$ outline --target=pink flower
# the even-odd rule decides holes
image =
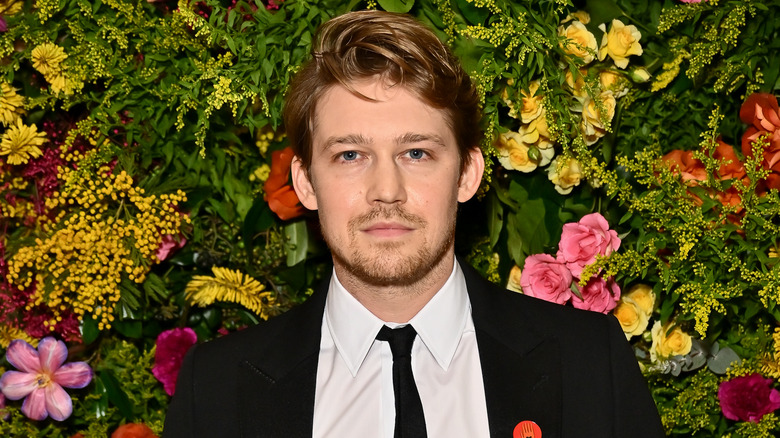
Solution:
[[[614,309],[621,296],[621,292],[619,287],[611,277],[606,281],[600,277],[593,277],[580,291],[583,299],[575,296],[572,297],[572,303],[575,308],[603,313],[607,313]]]
[[[563,226],[561,238],[559,245],[558,259],[564,262],[574,277],[579,278],[585,266],[594,263],[597,255],[608,255],[619,248],[621,241],[614,230],[609,230],[609,225],[605,218],[599,213],[593,213],[582,217],[578,223],[568,223]]]
[[[92,380],[92,369],[84,362],[75,362],[64,364],[68,353],[65,343],[46,336],[39,344],[37,352],[29,343],[19,339],[13,340],[6,351],[6,358],[10,364],[21,371],[6,371],[0,379],[0,390],[10,401],[25,398],[21,410],[28,417],[34,420],[42,420],[50,416],[53,420],[62,421],[72,414],[72,400],[62,387],[75,388],[84,388]]]
[[[723,414],[726,418],[737,421],[749,421],[757,424],[763,416],[780,408],[780,392],[772,387],[773,380],[763,377],[759,374],[753,374],[746,376],[735,377],[731,380],[722,382],[718,390],[718,396]]]
[[[172,253],[181,248],[186,244],[187,240],[182,235],[176,236],[169,234],[165,234],[162,238],[160,245],[157,250],[155,254],[158,260],[162,261],[168,258]]]
[[[163,332],[157,337],[155,357],[155,363],[152,369],[154,376],[162,383],[165,390],[168,395],[173,396],[179,371],[181,367],[183,359],[188,350],[197,342],[197,336],[191,328],[175,328]]]
[[[560,304],[564,304],[571,298],[572,294],[570,287],[572,282],[572,276],[568,269],[559,261],[547,254],[536,254],[526,258],[525,265],[521,275],[520,282],[524,293],[531,296]]]

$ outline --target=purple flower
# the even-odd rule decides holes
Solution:
[[[762,377],[759,373],[737,377],[729,381],[722,382],[719,387],[718,396],[723,414],[728,419],[739,421],[749,421],[757,424],[763,416],[780,408],[780,392],[771,386],[774,380]]]
[[[0,394],[0,421],[3,421],[8,419],[9,415],[5,410],[5,405],[6,407],[5,401],[5,397],[1,391]]]
[[[26,416],[34,420],[42,420],[50,416],[53,420],[62,421],[72,414],[72,400],[62,387],[75,388],[84,388],[92,380],[92,369],[84,362],[75,362],[64,364],[68,353],[65,343],[47,336],[39,344],[37,352],[29,343],[19,339],[13,340],[6,351],[6,358],[10,364],[21,371],[6,371],[0,379],[0,389],[6,398],[13,400],[25,398],[21,410]]]
[[[165,390],[168,395],[173,396],[179,371],[181,367],[183,359],[186,353],[197,341],[197,336],[191,328],[176,328],[162,332],[158,337],[156,342],[155,363],[152,369],[152,374],[162,383]]]
[[[4,17],[0,16],[0,32],[6,32],[7,30],[7,23]]]

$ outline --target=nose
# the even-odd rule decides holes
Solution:
[[[385,160],[377,160],[369,173],[369,186],[367,192],[367,201],[371,204],[378,203],[393,204],[406,202],[406,193],[403,173],[397,162],[391,159]]]

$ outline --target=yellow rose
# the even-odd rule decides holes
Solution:
[[[612,91],[616,98],[624,97],[629,91],[629,83],[625,77],[619,73],[612,70],[604,70],[599,73],[599,78],[602,89],[605,90]]]
[[[580,69],[580,73],[576,80],[570,70],[567,70],[565,74],[565,81],[567,86],[572,90],[572,94],[579,100],[584,100],[588,95],[584,85],[585,85],[584,79],[587,74],[587,69]]]
[[[573,20],[577,20],[585,24],[590,23],[590,16],[588,12],[580,10],[569,14],[567,16],[564,20],[561,21],[561,25],[567,23]]]
[[[643,50],[639,42],[641,38],[641,34],[634,25],[630,25],[626,26],[621,20],[614,19],[608,33],[604,24],[598,26],[604,33],[598,55],[598,60],[604,60],[607,55],[611,57],[617,67],[622,68],[626,68],[628,64],[628,56],[635,55],[641,55]]]
[[[640,335],[646,330],[649,323],[647,314],[641,310],[638,304],[633,300],[624,296],[613,311],[614,316],[617,318],[627,339],[629,339],[633,336]]]
[[[645,67],[639,67],[630,72],[631,79],[635,82],[640,83],[648,82],[651,76],[649,72]]]
[[[661,325],[660,321],[656,321],[651,331],[652,338],[651,355],[651,360],[655,361],[660,358],[663,359],[678,355],[685,355],[689,353],[692,347],[692,337],[681,330],[679,326],[675,326],[670,332],[671,323],[664,326]]]
[[[652,289],[652,287],[646,284],[636,284],[629,289],[623,296],[625,298],[629,298],[636,303],[639,309],[649,316],[652,314],[655,304],[656,296]]]
[[[558,26],[558,35],[564,38],[559,44],[565,53],[576,57],[582,59],[583,63],[587,64],[593,61],[595,55],[598,49],[596,38],[585,26],[581,21],[573,21],[568,27]]]
[[[606,134],[605,122],[611,121],[615,114],[616,102],[614,95],[611,91],[604,91],[599,96],[604,113],[603,115],[596,100],[588,97],[583,104],[582,115],[582,119],[580,127],[587,145],[591,145]]]
[[[573,158],[569,158],[566,162],[559,165],[557,157],[550,164],[548,168],[548,179],[555,184],[555,189],[558,193],[566,195],[572,191],[573,187],[579,185],[582,177],[582,170],[579,162]]]
[[[517,118],[517,115],[515,107],[513,102],[509,98],[509,94],[507,88],[502,89],[501,97],[502,101],[506,104],[509,109],[508,115],[513,118]]]
[[[497,148],[499,155],[498,159],[501,165],[508,170],[516,170],[527,173],[535,170],[538,166],[538,161],[532,160],[529,155],[530,146],[523,142],[519,133],[510,131],[499,136]]]
[[[536,94],[540,86],[540,81],[532,81],[529,85],[529,90],[522,92],[522,96],[521,119],[523,123],[529,123],[540,116],[543,108],[542,104],[543,96]]]
[[[515,265],[511,270],[509,274],[509,278],[506,287],[509,290],[516,292],[522,293],[522,289],[520,281],[521,275],[521,268]]]

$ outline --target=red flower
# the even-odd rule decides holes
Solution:
[[[772,387],[773,379],[763,378],[760,374],[753,374],[746,376],[736,377],[729,381],[722,382],[718,390],[718,396],[723,414],[726,418],[737,421],[749,421],[757,424],[763,416],[780,408],[780,392]]]
[[[197,336],[191,328],[176,328],[162,332],[157,338],[155,356],[155,363],[152,369],[153,375],[162,383],[167,394],[173,396],[175,391],[176,383],[179,371],[181,367],[183,359],[188,350],[197,342]]]
[[[264,199],[268,202],[269,208],[278,215],[281,220],[288,220],[300,216],[305,211],[291,185],[288,183],[291,165],[294,154],[290,146],[280,151],[274,151],[272,154],[272,163],[269,177],[264,184],[264,190],[266,194]]]
[[[110,438],[158,438],[149,427],[142,423],[128,423],[118,427],[112,434]]]

